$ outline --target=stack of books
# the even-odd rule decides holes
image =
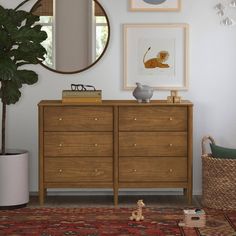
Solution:
[[[102,91],[100,90],[89,90],[83,91],[63,90],[62,93],[62,103],[101,103],[102,101]]]

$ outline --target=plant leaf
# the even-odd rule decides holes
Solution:
[[[13,34],[12,35],[13,40],[17,42],[27,42],[25,41],[40,43],[46,39],[47,37],[47,35],[45,31],[41,31],[40,32],[39,27],[35,26],[36,27],[31,28],[24,26],[18,30],[18,31]]]
[[[0,51],[5,51],[5,53],[8,48],[9,50],[11,46],[11,42],[7,32],[2,28],[0,28]]]
[[[28,12],[22,10],[16,11],[12,9],[9,9],[8,14],[9,19],[11,19],[12,23],[18,27],[19,27],[23,24],[22,23],[26,18],[29,14]]]
[[[3,56],[4,57],[0,57],[0,80],[11,80],[12,77],[15,77],[17,69],[17,66],[15,64],[9,57]]]
[[[21,96],[21,92],[19,90],[18,86],[14,81],[8,80],[9,81],[5,81],[4,86],[4,91],[1,86],[0,93],[0,97],[7,105],[14,104],[18,101]]]
[[[21,95],[20,89],[23,84],[32,85],[38,81],[38,75],[34,71],[28,70],[21,70],[17,69],[22,65],[27,64],[37,64],[45,59],[46,49],[41,44],[47,37],[46,31],[42,31],[42,25],[35,25],[35,22],[39,21],[39,17],[34,15],[30,12],[18,9],[30,0],[24,0],[14,9],[6,9],[0,5],[0,80],[1,84],[0,91],[0,97],[7,105],[16,103],[19,99]]]
[[[5,29],[8,33],[10,35],[17,32],[18,29],[16,24],[14,24],[14,20],[10,17],[9,16],[9,11],[10,13],[11,9],[6,9],[1,6],[0,7],[0,20],[1,28]]]
[[[22,84],[26,84],[31,85],[37,82],[38,81],[38,77],[37,73],[33,72],[35,71],[27,70],[18,70],[17,73],[18,80],[20,80]]]
[[[40,20],[40,17],[36,15],[30,14],[29,14],[26,19],[26,24],[24,24],[28,27],[30,27]]]
[[[14,57],[17,62],[19,61],[23,62],[22,61],[29,63],[27,64],[37,64],[39,63],[39,59],[43,60],[44,59],[44,55],[47,53],[46,50],[40,43],[26,42],[26,43],[19,44],[21,45],[16,49],[14,49],[11,51],[11,55],[14,56]]]

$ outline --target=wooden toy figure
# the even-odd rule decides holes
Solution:
[[[176,90],[171,90],[171,96],[168,96],[167,98],[167,102],[170,103],[181,103],[181,98],[182,97],[178,96],[178,91]]]
[[[179,223],[179,226],[182,227],[205,227],[206,223],[206,215],[204,210],[199,209],[195,209],[193,210],[184,210],[184,221]]]
[[[133,211],[131,217],[130,215],[130,220],[141,221],[139,220],[144,220],[144,216],[142,214],[142,209],[145,205],[143,201],[144,200],[138,200],[137,205],[137,207],[138,205],[137,210]]]

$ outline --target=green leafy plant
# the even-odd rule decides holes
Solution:
[[[0,93],[0,97],[2,104],[2,134],[1,155],[6,155],[6,147],[5,141],[6,137],[6,111],[7,105],[14,104],[18,101],[21,96],[21,92],[20,90],[24,84],[32,85],[38,81],[38,75],[33,71],[22,68],[22,66],[29,64],[37,64],[43,61],[46,50],[41,44],[47,37],[46,31],[41,30],[42,26],[34,23],[39,22],[39,17],[29,12],[18,9],[31,0],[25,0],[14,9],[7,9],[0,5],[0,80],[1,84]]]

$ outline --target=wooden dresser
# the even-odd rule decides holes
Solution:
[[[43,204],[47,188],[113,188],[114,196],[114,204],[118,205],[118,194],[119,188],[182,188],[190,204],[192,198],[192,102],[184,101],[179,104],[169,104],[165,101],[152,101],[148,104],[144,103],[140,104],[131,100],[106,100],[99,104],[76,104],[66,105],[58,101],[40,101],[39,106],[39,194],[40,204]]]

